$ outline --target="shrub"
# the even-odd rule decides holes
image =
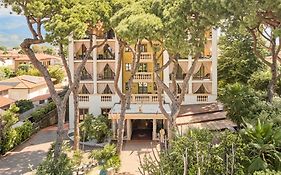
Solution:
[[[115,145],[111,144],[107,144],[102,150],[93,150],[91,153],[90,158],[93,158],[98,161],[99,165],[102,165],[103,169],[107,169],[112,167],[112,168],[116,169],[116,170],[120,168],[121,162],[119,156],[117,154]]]
[[[259,96],[254,90],[247,86],[240,83],[237,83],[233,84],[229,84],[225,86],[225,88],[220,89],[219,94],[219,100],[223,103],[225,108],[227,112],[227,116],[232,120],[238,124],[241,124],[243,121],[243,117],[245,120],[249,120],[254,118],[258,116],[256,115],[261,112],[262,108],[265,104],[265,102],[260,99]]]
[[[34,122],[38,122],[47,114],[51,111],[55,109],[56,107],[55,103],[53,102],[48,103],[46,106],[45,106],[38,109],[32,113],[31,112],[31,117],[32,117]]]
[[[87,115],[85,119],[81,124],[80,128],[81,132],[81,140],[84,141],[88,141],[92,139],[96,139],[98,143],[100,143],[104,142],[106,138],[110,135],[109,126],[108,128],[107,122],[104,116],[99,116],[95,118],[93,115]]]
[[[31,100],[28,100],[24,99],[22,100],[16,101],[15,103],[18,108],[19,106],[19,113],[23,113],[33,108],[34,106]]]
[[[45,174],[52,175],[71,175],[73,170],[73,165],[74,165],[70,158],[67,156],[66,151],[68,148],[68,146],[64,143],[62,149],[62,153],[59,155],[58,159],[54,159],[54,144],[53,143],[47,154],[47,156],[43,161],[37,168],[36,174],[39,175],[47,175]]]

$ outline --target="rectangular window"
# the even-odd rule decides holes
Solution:
[[[101,108],[101,113],[102,115],[107,117],[109,112],[110,112],[111,109],[109,108]]]
[[[147,63],[139,63],[138,73],[139,72],[147,72]]]
[[[148,92],[148,84],[143,82],[139,82],[141,83],[138,83],[138,93],[141,94],[147,94]]]
[[[86,116],[89,112],[89,109],[87,108],[79,108],[79,120],[82,121],[84,120]]]
[[[147,52],[147,44],[141,44],[140,49],[141,52]]]
[[[129,90],[129,87],[128,82],[125,82],[125,90]]]
[[[131,71],[131,64],[129,63],[125,63],[125,70],[127,71]]]

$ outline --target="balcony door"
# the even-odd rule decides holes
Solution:
[[[139,72],[147,72],[147,63],[139,63],[138,73]]]
[[[109,64],[106,64],[104,68],[104,79],[113,79],[114,75],[113,77],[113,72],[110,67]]]
[[[147,94],[148,92],[148,84],[143,82],[139,82],[141,83],[138,83],[138,93],[141,94]]]

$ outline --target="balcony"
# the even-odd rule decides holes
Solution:
[[[116,59],[109,54],[108,55],[106,54],[98,54],[97,60],[114,60]],[[112,54],[115,55],[115,53]]]
[[[134,103],[158,103],[159,99],[158,101],[158,95],[156,94],[132,94],[131,97],[131,102]]]
[[[78,99],[80,103],[81,102],[89,102],[89,95],[79,95]]]
[[[197,102],[208,102],[208,95],[197,95]]]
[[[98,74],[97,80],[106,81],[113,81],[114,80],[114,76],[106,76],[103,74]]]
[[[186,75],[185,72],[184,74],[180,74],[176,75],[176,80],[184,80],[184,79]],[[169,75],[170,79],[171,80],[172,80],[172,76],[171,78],[172,74]]]
[[[152,62],[152,57],[153,57],[152,53],[148,52],[144,52],[146,53],[141,53],[140,58],[140,62]]]
[[[101,102],[112,102],[112,95],[101,95]]]
[[[83,60],[85,56],[86,55],[76,55],[75,57],[74,55],[74,60]],[[93,57],[91,56],[89,56],[88,60],[93,60]]]
[[[137,72],[135,76],[134,77],[134,82],[152,82],[153,80],[153,73],[149,72]]]

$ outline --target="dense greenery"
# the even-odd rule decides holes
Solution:
[[[224,132],[218,133],[214,133],[204,130],[190,130],[183,136],[179,137],[172,142],[172,146],[170,149],[159,152],[159,157],[147,156],[141,163],[142,174],[156,175],[165,174],[170,175],[183,174],[185,169],[187,174],[206,174],[210,175],[225,174],[234,174],[238,175],[251,174],[257,171],[261,171],[269,170],[280,171],[280,152],[281,132],[280,127],[273,129],[272,124],[258,123],[255,127],[248,125],[244,130],[239,133]],[[160,159],[157,161],[154,159]]]
[[[21,113],[23,113],[33,108],[34,106],[31,100],[21,99],[23,100],[19,100],[15,102],[16,106],[20,109],[19,110],[18,112]]]
[[[80,128],[81,132],[80,131],[81,137],[81,141],[88,141],[93,139],[97,140],[98,143],[102,143],[103,142],[109,137],[111,133],[109,127],[109,123],[107,117],[101,115],[97,117],[95,117],[92,115],[88,114],[85,119],[81,124]]]
[[[14,73],[13,70],[9,67],[1,66],[0,69],[0,80],[2,80],[10,78],[16,75]]]
[[[250,78],[252,74],[262,68],[262,62],[254,55],[253,50],[252,43],[253,43],[252,39],[248,34],[236,32],[227,33],[220,38],[220,42],[219,44],[221,52],[218,61],[218,77],[220,88],[227,84],[231,84],[237,82],[241,83],[246,84]]]
[[[117,170],[118,169],[120,168],[121,162],[119,156],[117,154],[115,145],[111,144],[107,144],[102,150],[93,150],[91,153],[90,158],[93,158],[98,161],[99,165],[101,165],[103,169],[111,168],[111,167]]]
[[[69,150],[69,147],[65,142],[62,147],[62,152],[59,156],[58,159],[54,159],[54,145],[53,143],[47,154],[47,156],[43,161],[37,168],[36,174],[39,175],[71,175],[73,171],[74,167],[74,163],[72,161],[67,155],[67,151]]]
[[[4,112],[0,117],[0,123],[1,127],[0,134],[0,153],[3,154],[15,147],[28,138],[29,138],[33,131],[33,126],[31,122],[27,121],[22,124],[22,125],[15,127],[12,126],[18,121],[18,117],[17,113],[19,109],[19,108],[14,105],[12,105],[9,109]]]
[[[42,118],[46,116],[46,114],[47,114],[55,109],[56,109],[56,104],[55,106],[54,102],[51,102],[47,104],[47,105],[40,108],[36,110],[30,114],[29,120],[33,122],[39,122]]]

